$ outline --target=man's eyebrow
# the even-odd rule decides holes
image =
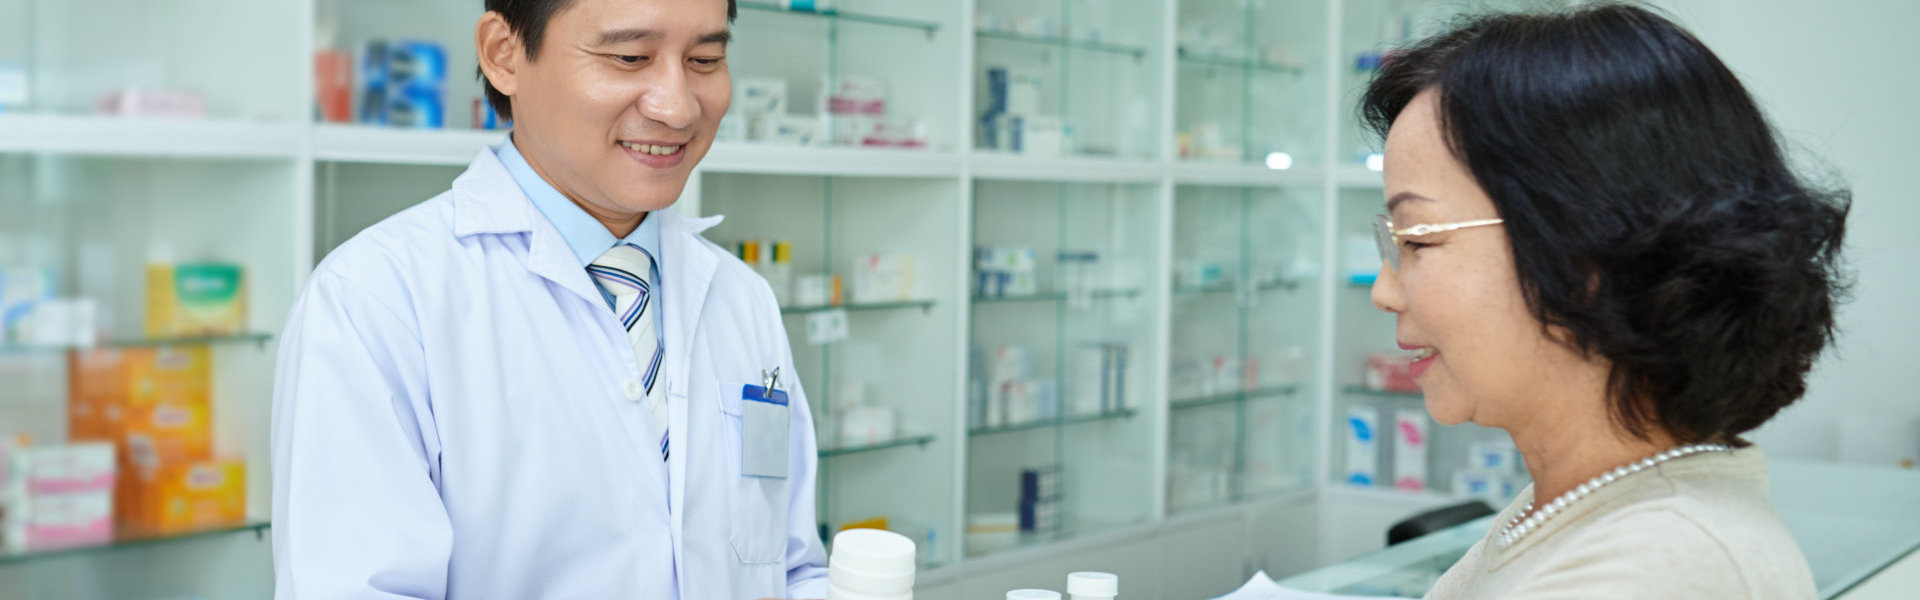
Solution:
[[[659,31],[648,29],[616,29],[602,32],[598,41],[598,45],[611,45],[652,39],[663,36]],[[697,39],[696,44],[701,45],[716,43],[726,45],[732,40],[730,31],[723,30],[702,35]]]
[[[660,36],[659,31],[647,29],[617,29],[605,31],[600,35],[599,45],[610,45],[643,40]]]

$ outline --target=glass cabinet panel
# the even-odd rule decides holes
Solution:
[[[1171,513],[1309,488],[1315,450],[1313,386],[1318,324],[1319,247],[1317,190],[1182,186],[1176,191],[1174,244],[1172,356],[1168,359],[1171,421],[1167,494]]]
[[[1325,3],[1284,0],[1182,0],[1179,5],[1180,22],[1177,41],[1175,155],[1183,160],[1263,164],[1278,169],[1320,164],[1326,111],[1323,80],[1326,13]]]
[[[982,181],[975,183],[973,216],[974,272],[968,397],[967,553],[973,555],[1146,521],[1152,514],[1151,444],[1157,426],[1145,408],[1160,387],[1154,327],[1157,236],[1159,188],[1150,186]]]
[[[981,0],[976,4],[975,147],[981,151],[1043,157],[1074,156],[1145,159],[1158,156],[1160,89],[1160,20],[1162,4],[1141,0]]]

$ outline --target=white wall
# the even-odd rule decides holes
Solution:
[[[1857,278],[1853,301],[1841,308],[1839,345],[1817,365],[1807,397],[1761,430],[1756,438],[1772,455],[1827,459],[1842,458],[1886,460],[1884,452],[1842,451],[1873,433],[1854,428],[1873,425],[1901,431],[1907,456],[1920,451],[1920,388],[1905,377],[1913,371],[1914,341],[1920,338],[1920,311],[1913,310],[1920,295],[1920,245],[1912,228],[1920,224],[1920,209],[1910,185],[1913,162],[1920,154],[1911,144],[1920,133],[1920,112],[1913,109],[1920,94],[1920,71],[1910,61],[1920,53],[1920,39],[1911,28],[1920,21],[1920,3],[1903,0],[1655,0],[1705,42],[1741,77],[1804,164],[1838,175],[1851,185],[1855,199],[1845,247]],[[1854,423],[1843,432],[1842,420]]]

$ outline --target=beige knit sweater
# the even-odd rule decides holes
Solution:
[[[1493,539],[1533,497],[1530,486],[1497,517],[1492,531],[1439,579],[1427,599],[1808,599],[1817,596],[1807,562],[1770,503],[1763,456],[1756,446],[1735,451],[1706,453],[1680,458],[1618,480],[1570,506],[1508,549],[1498,549]]]

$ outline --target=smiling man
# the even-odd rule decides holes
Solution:
[[[736,599],[825,596],[826,557],[814,528],[815,444],[805,394],[789,375],[796,370],[770,287],[739,260],[699,236],[719,219],[687,219],[669,211],[711,143],[732,95],[726,54],[735,7],[730,0],[488,0],[475,39],[488,97],[515,129],[501,145],[482,151],[450,190],[368,229],[341,246],[317,267],[288,320],[277,367],[273,421],[273,522],[277,596],[285,598],[643,598]]]

